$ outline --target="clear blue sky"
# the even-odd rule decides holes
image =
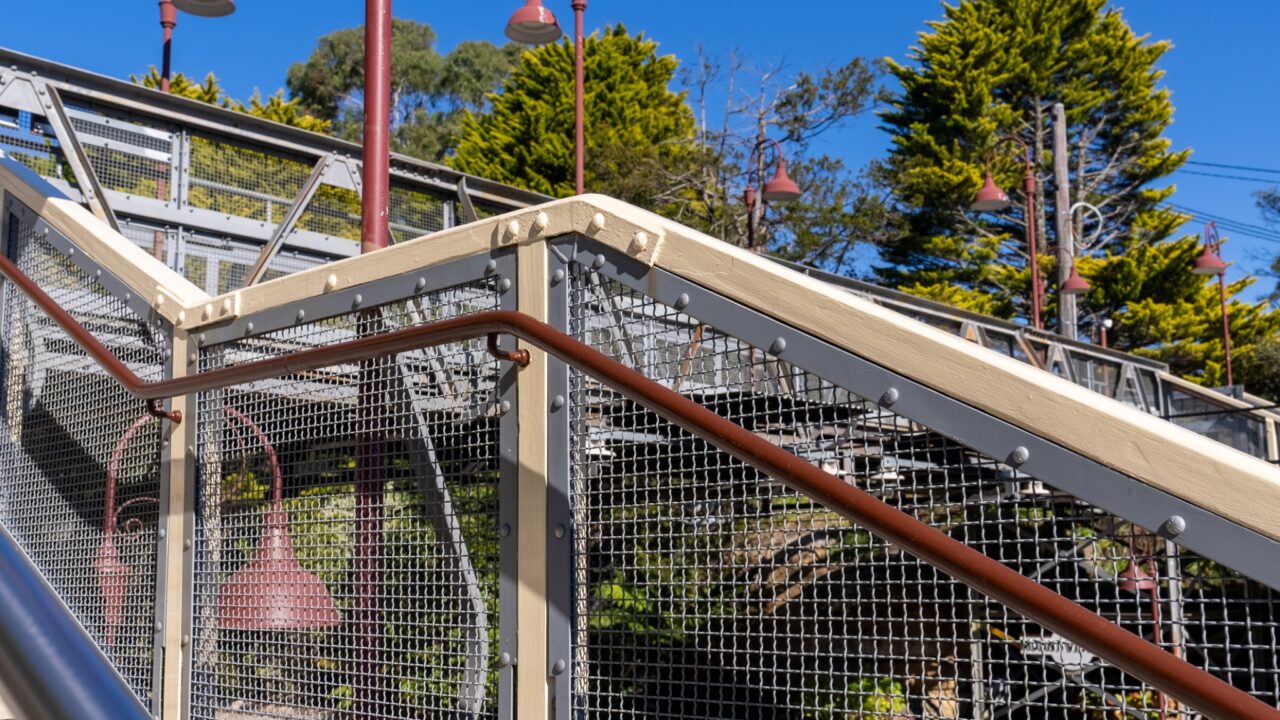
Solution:
[[[1275,0],[1234,0],[1223,4],[1164,0],[1118,2],[1136,32],[1174,41],[1174,47],[1161,64],[1176,107],[1175,121],[1168,134],[1176,148],[1191,147],[1197,161],[1280,169],[1280,142],[1275,129],[1280,100],[1273,48],[1280,6]],[[854,55],[902,58],[927,21],[942,17],[939,0],[821,0],[799,3],[728,0],[590,0],[588,29],[620,21],[661,41],[663,51],[687,59],[699,42],[715,55],[737,49],[761,66],[783,62],[791,69],[815,69],[844,62]],[[364,3],[357,0],[239,0],[236,14],[219,20],[180,16],[174,43],[174,69],[199,76],[213,70],[233,95],[246,98],[256,87],[270,93],[282,85],[288,64],[307,57],[319,35],[361,23]],[[160,39],[157,5],[153,0],[56,0],[62,31],[54,35],[49,5],[37,2],[8,2],[0,29],[0,45],[120,78],[159,63]],[[520,0],[414,1],[393,2],[394,14],[429,23],[437,30],[442,52],[466,38],[503,42],[503,24]],[[1265,184],[1179,173],[1174,203],[1257,226],[1263,224],[1250,195]],[[822,148],[857,166],[884,153],[888,139],[869,115],[832,135]],[[1280,244],[1236,235],[1225,250],[1234,276],[1261,270]],[[547,0],[567,28],[572,18],[568,0]],[[1234,175],[1255,174],[1197,166],[1195,171]],[[1263,279],[1250,295],[1263,296],[1274,284]]]

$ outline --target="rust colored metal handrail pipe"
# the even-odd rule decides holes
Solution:
[[[0,272],[36,302],[52,319],[132,393],[145,401],[188,394],[419,349],[427,346],[489,337],[489,348],[517,362],[524,358],[497,349],[496,333],[516,336],[590,375],[702,439],[806,495],[916,557],[1085,648],[1132,675],[1209,716],[1223,720],[1280,720],[1280,711],[1175,656],[991,558],[849,484],[548,325],[516,311],[487,311],[179,378],[152,382],[142,381],[7,258],[0,255]]]

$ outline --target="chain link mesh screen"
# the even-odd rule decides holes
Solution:
[[[496,712],[498,537],[497,367],[480,340],[401,354],[396,358],[302,373],[201,395],[191,711],[195,718],[491,718]],[[202,350],[201,368],[209,369],[498,307],[497,281],[489,279]]]
[[[4,472],[0,474],[0,519],[144,703],[154,693],[158,499],[160,495],[161,423],[145,413],[144,403],[128,394],[22,293],[6,282],[3,288],[3,326],[0,331],[3,364]],[[144,380],[163,378],[168,342],[167,333],[137,317],[117,298],[52,245],[30,220],[10,216],[7,251],[16,264]]]
[[[572,508],[575,526],[575,711],[585,718],[1019,718],[1191,718],[1195,714],[1075,645],[962,585],[864,530],[577,373],[572,381]],[[1277,608],[1273,591],[905,418],[682,313],[574,265],[569,314],[574,335],[612,357],[1108,618],[1271,704],[1278,703]]]

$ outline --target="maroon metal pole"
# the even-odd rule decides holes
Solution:
[[[1038,261],[1038,253],[1036,233],[1035,206],[1036,181],[1032,165],[1032,158],[1030,149],[1026,147],[1024,156],[1025,172],[1025,187],[1027,203],[1026,232],[1031,273],[1032,293],[1032,314],[1033,324],[1036,329],[1043,329],[1042,320],[1042,291]]]
[[[354,680],[355,717],[379,716],[388,693],[382,673],[381,611],[382,607],[383,465],[385,453],[381,433],[383,379],[378,371],[384,364],[375,358],[361,362],[357,402],[355,585],[359,672]],[[391,0],[366,0],[364,114],[361,253],[366,254],[385,248],[388,243],[391,6]],[[378,318],[376,311],[361,315],[359,326],[361,336],[376,335]]]
[[[583,29],[584,15],[587,5],[587,0],[573,0],[572,5],[575,15],[575,180],[576,195],[585,193],[584,175],[584,159],[585,151],[584,128],[585,103],[584,98],[584,34]]]
[[[170,0],[160,0],[159,4],[160,10],[160,23],[163,29],[163,41],[162,64],[160,84],[160,90],[167,93],[170,88],[171,55],[172,32],[176,24],[177,11]]]
[[[1234,385],[1233,378],[1231,354],[1231,342],[1229,328],[1229,321],[1225,277],[1225,271],[1219,275],[1220,301],[1223,333],[1225,366],[1227,385]],[[1221,256],[1220,242],[1216,251]]]

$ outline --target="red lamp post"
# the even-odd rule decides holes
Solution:
[[[757,142],[748,158],[748,169],[747,187],[744,193],[744,202],[747,212],[748,249],[756,252],[756,226],[763,214],[764,204],[770,202],[789,202],[800,198],[803,193],[799,186],[788,176],[781,146],[776,140],[762,138]],[[763,165],[763,151],[767,145],[772,145],[777,160],[773,178],[764,184],[758,195],[755,184],[762,180],[762,168],[756,165]],[[761,201],[757,211],[757,196]]]
[[[1027,246],[1031,271],[1032,293],[1032,324],[1037,329],[1043,329],[1041,317],[1042,299],[1042,290],[1039,270],[1035,226],[1035,203],[1036,181],[1030,148],[1017,136],[1011,135],[1004,138],[1019,145],[1022,152],[1025,172],[1024,178],[1027,206],[1025,221]],[[976,195],[969,208],[976,212],[996,212],[1008,208],[1011,203],[1007,194],[995,184],[990,171],[990,162],[988,161],[983,186]]]
[[[181,10],[192,15],[208,17],[219,17],[231,14],[235,9],[235,0],[159,0],[160,22],[163,33],[163,47],[160,91],[169,92],[171,69],[171,53],[172,33],[177,21],[177,11]]]
[[[582,195],[585,191],[584,176],[585,141],[584,130],[585,103],[584,98],[584,13],[587,7],[587,0],[574,0],[571,4],[575,17],[574,49],[575,53],[575,192]],[[506,36],[517,42],[534,45],[541,45],[556,41],[561,37],[562,32],[553,13],[542,5],[541,0],[526,0],[526,4],[512,15],[506,27]]]
[[[1218,233],[1215,222],[1211,221],[1205,225],[1204,236],[1205,245],[1202,254],[1193,261],[1192,272],[1197,275],[1217,275],[1219,283],[1226,377],[1228,386],[1233,384],[1228,308],[1225,286],[1225,274],[1227,267],[1221,256],[1221,248],[1222,242]]]

